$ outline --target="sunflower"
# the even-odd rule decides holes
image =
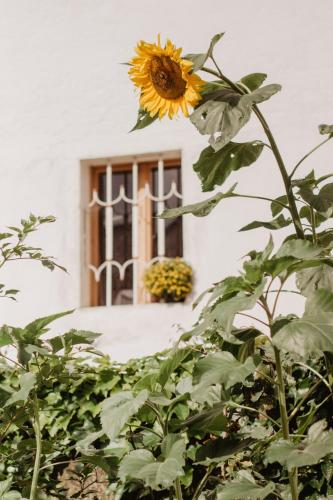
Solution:
[[[131,68],[129,72],[130,77],[136,86],[140,88],[141,92],[140,101],[140,106],[149,113],[152,118],[158,114],[160,119],[167,114],[172,119],[180,109],[187,118],[189,115],[188,105],[194,108],[201,99],[200,90],[205,82],[196,74],[191,73],[193,62],[181,58],[181,48],[176,48],[169,39],[163,48],[160,43],[160,39],[158,36],[158,44],[152,44],[144,41],[140,41],[136,48],[137,55],[130,62]]]

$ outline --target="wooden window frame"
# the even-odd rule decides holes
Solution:
[[[153,201],[144,195],[145,186],[148,184],[151,190],[153,182],[153,172],[157,167],[159,158],[140,161],[138,158],[138,199],[142,200],[138,205],[139,218],[138,231],[138,291],[137,289],[138,304],[146,304],[152,302],[151,296],[145,290],[143,282],[143,275],[146,267],[146,263],[152,259],[153,241],[152,213]],[[99,220],[99,210],[95,205],[91,210],[90,215],[88,244],[89,248],[90,263],[96,264],[100,255]],[[98,192],[99,188],[99,174],[106,172],[108,161],[103,164],[95,165],[92,164],[88,165],[88,187],[90,196],[94,191]],[[88,269],[89,275],[87,282],[89,287],[89,306],[94,307],[99,306],[98,293],[99,295],[99,285],[92,271]],[[121,172],[132,171],[133,162],[119,163],[121,162],[110,162],[112,165],[112,173]],[[180,154],[175,157],[164,159],[164,169],[180,166],[180,171],[182,163]]]

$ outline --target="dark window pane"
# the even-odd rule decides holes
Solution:
[[[183,253],[182,234],[182,218],[180,217],[174,219],[165,219],[165,256],[170,258],[177,257],[182,257]],[[166,167],[164,170],[164,195],[166,195],[170,192],[172,184],[175,183],[179,193],[181,193],[181,170],[180,166],[176,166],[172,167]],[[153,257],[157,257],[157,225],[158,205],[156,201],[153,204]],[[174,195],[172,197],[165,201],[165,208],[175,208],[181,206],[181,199]],[[158,195],[158,178],[157,167],[153,171],[153,184],[152,189],[154,197]]]

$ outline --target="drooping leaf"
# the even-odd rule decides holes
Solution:
[[[131,132],[133,131],[142,129],[150,125],[158,118],[158,114],[152,117],[149,112],[141,108],[140,108],[138,112],[138,116],[137,121],[133,128],[129,131]]]
[[[85,344],[90,345],[98,338],[101,334],[94,332],[82,330],[75,330],[73,329],[63,335],[58,336],[48,339],[48,343],[52,346],[53,353],[56,353],[63,349],[77,345]]]
[[[333,352],[333,293],[323,289],[318,289],[308,297],[305,307],[305,311],[303,317],[294,319],[283,326],[277,332],[273,338],[273,343],[281,349],[303,356],[318,352],[321,353],[326,351]]]
[[[292,223],[292,220],[289,218],[286,219],[282,213],[278,217],[270,221],[254,221],[247,225],[241,228],[239,231],[246,231],[254,229],[263,227],[270,230],[277,230],[286,227]]]
[[[320,124],[318,128],[319,128],[319,133],[323,135],[330,134],[330,135],[333,134],[333,125]]]
[[[230,352],[224,351],[208,355],[197,362],[194,368],[193,379],[194,384],[202,383],[208,386],[214,384],[224,384],[227,389],[239,382],[244,382],[247,377],[256,369],[252,358],[248,357],[244,363],[239,362]]]
[[[198,448],[196,455],[196,462],[208,464],[213,463],[219,464],[228,459],[247,448],[252,444],[253,444],[254,440],[250,438],[245,439],[241,440],[232,438],[223,438],[219,437],[221,438],[207,440],[202,446]]]
[[[216,494],[216,500],[262,500],[272,493],[273,493],[275,488],[274,483],[270,482],[263,486],[257,484],[254,479],[248,471],[243,470],[238,473],[237,479],[231,481],[226,485],[219,488]]]
[[[250,104],[248,105],[258,104],[267,100],[275,94],[281,90],[281,85],[277,84],[271,84],[255,89],[254,91],[248,94],[242,95],[241,102],[245,105]]]
[[[102,427],[106,435],[112,440],[116,438],[130,418],[137,413],[140,408],[144,405],[148,398],[149,394],[147,390],[143,390],[136,395],[129,391],[124,391],[116,393],[102,403],[101,418]]]
[[[217,403],[214,407],[207,410],[204,410],[193,415],[188,418],[181,423],[181,428],[188,428],[192,432],[203,431],[213,433],[219,433],[225,430],[228,423],[227,419],[223,413],[225,406],[223,403]],[[203,389],[207,396],[207,386],[205,385]]]
[[[7,407],[15,403],[20,402],[25,402],[28,398],[31,391],[34,387],[36,382],[36,376],[33,372],[29,372],[22,375],[21,374],[19,383],[20,385],[20,389],[12,394],[10,398],[6,402],[4,406]]]
[[[261,73],[252,73],[241,78],[240,83],[244,85],[245,85],[245,87],[251,91],[253,91],[259,88],[265,80],[267,78],[267,74]]]
[[[221,200],[227,198],[235,196],[233,192],[235,185],[226,193],[219,193],[201,202],[185,206],[183,206],[171,209],[167,209],[158,217],[166,219],[169,218],[173,218],[187,214],[192,214],[198,217],[203,217],[208,215],[216,206]]]
[[[248,104],[243,104],[239,98],[237,105],[232,105],[228,102],[222,101],[209,100],[196,108],[190,116],[191,121],[202,135],[210,135],[209,143],[215,151],[218,151],[231,141],[239,131],[249,120],[251,112],[251,106]]]
[[[232,172],[238,170],[243,167],[249,166],[257,160],[263,150],[264,144],[258,140],[253,142],[239,143],[230,142],[220,150],[216,151],[210,146],[204,149],[201,153],[198,161],[192,166],[202,182],[202,191],[212,191],[216,185],[222,185]]]
[[[185,55],[184,58],[185,59],[189,60],[193,63],[192,72],[196,72],[198,71],[203,67],[207,60],[209,58],[213,55],[213,51],[215,46],[222,37],[223,37],[224,33],[218,33],[213,37],[211,41],[208,49],[206,53],[190,54]]]
[[[307,438],[297,445],[287,441],[281,440],[272,443],[266,451],[266,458],[269,463],[278,462],[290,469],[294,467],[300,467],[317,464],[324,457],[333,453],[333,429],[326,431],[327,422],[322,420],[313,424],[309,429]]]

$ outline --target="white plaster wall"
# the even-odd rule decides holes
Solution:
[[[109,0],[0,0],[0,160],[1,180],[0,203],[0,227],[15,223],[30,212],[56,215],[57,223],[42,230],[32,238],[69,269],[69,275],[59,272],[49,273],[32,263],[8,266],[0,280],[20,289],[19,304],[1,301],[0,306],[1,323],[23,324],[35,317],[66,309],[76,308],[74,315],[58,322],[60,331],[66,327],[82,327],[104,332],[98,346],[120,360],[166,348],[178,335],[176,323],[186,328],[195,320],[189,305],[120,306],[112,308],[80,309],[80,159],[182,149],[184,203],[197,201],[201,196],[199,183],[192,171],[192,166],[205,143],[188,121],[180,118],[171,122],[167,119],[143,131],[128,134],[137,113],[137,99],[122,63],[129,60],[138,39],[155,40],[158,32],[164,38],[168,36],[186,52],[203,51],[214,34],[223,30],[228,33],[215,51],[225,73],[235,79],[251,72],[268,72],[270,83],[282,83],[283,91],[262,106],[290,168],[306,150],[318,143],[317,125],[322,122],[333,123],[332,56],[333,37],[332,26],[333,5],[331,0],[316,2],[309,0],[258,0],[234,2],[223,0],[121,1]],[[237,229],[252,219],[269,217],[269,207],[263,202],[228,200],[206,219],[184,218],[185,257],[196,270],[196,291],[200,291],[227,274],[236,272],[241,265],[239,258],[252,248],[260,248],[268,238],[264,230],[238,234]],[[239,192],[274,196],[281,193],[282,184],[271,154],[267,149],[256,166],[239,172]],[[322,175],[332,170],[332,147],[328,146],[316,155],[302,171],[315,167]],[[253,118],[241,134],[242,139],[260,139],[264,136]]]

